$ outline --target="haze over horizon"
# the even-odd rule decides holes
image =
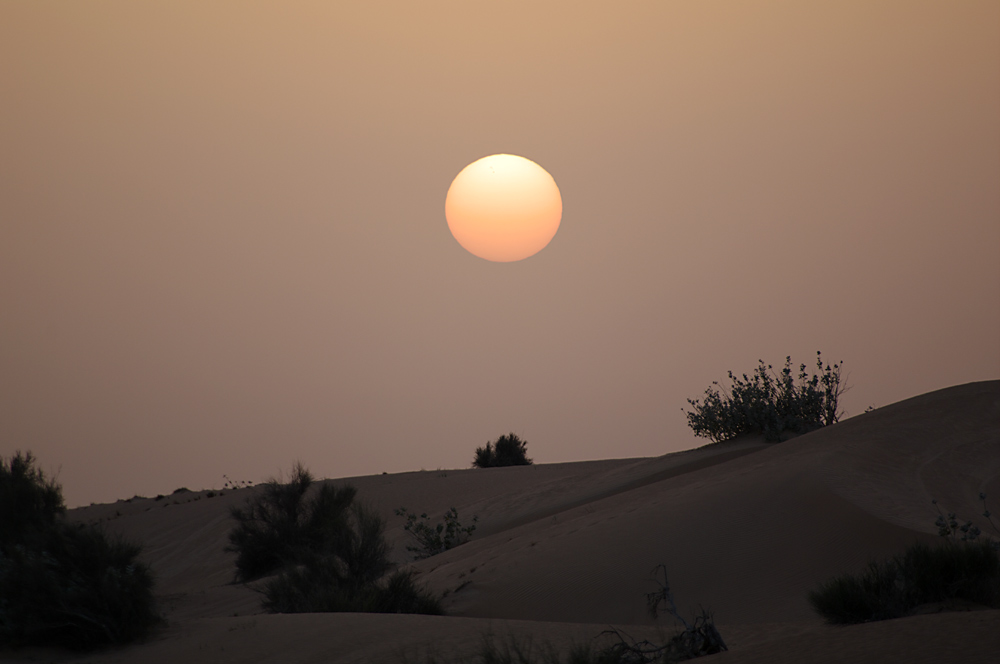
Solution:
[[[758,362],[844,361],[851,388],[842,401],[849,415],[951,385],[1000,377],[1000,8],[994,1],[813,3],[804,1],[591,3],[293,2],[279,3],[7,2],[0,15],[0,457],[31,449],[45,471],[57,472],[69,506],[222,485],[222,476],[258,482],[301,459],[316,475],[329,477],[469,466],[474,448],[511,430],[524,437],[536,463],[659,455],[704,444],[688,430],[682,408],[728,371],[749,373]],[[494,152],[522,155],[547,169],[563,193],[562,226],[545,250],[519,263],[491,263],[466,253],[449,234],[443,210],[448,186],[464,165]]]

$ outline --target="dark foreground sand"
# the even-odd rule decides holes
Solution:
[[[860,569],[870,558],[898,553],[915,540],[935,540],[933,500],[969,519],[981,512],[978,493],[986,492],[1000,513],[1000,380],[952,387],[904,401],[778,445],[742,440],[659,457],[478,470],[432,471],[350,478],[362,497],[386,515],[399,562],[405,563],[403,521],[392,512],[401,505],[436,518],[454,506],[463,521],[478,513],[479,527],[471,543],[413,565],[423,583],[445,597],[446,617],[345,614],[268,615],[259,613],[259,595],[232,583],[232,555],[224,552],[230,507],[245,500],[252,488],[209,498],[203,492],[80,508],[70,518],[100,522],[146,545],[145,557],[153,565],[167,625],[146,643],[82,657],[37,649],[0,655],[13,661],[146,662],[399,662],[401,652],[461,653],[474,649],[486,632],[560,644],[590,640],[611,624],[636,636],[653,637],[672,630],[669,620],[653,621],[645,611],[644,594],[652,589],[649,573],[656,564],[665,563],[678,604],[686,614],[701,606],[711,608],[731,651],[697,661],[709,663],[787,662],[1000,662],[1000,611],[941,612],[851,627],[826,626],[808,607],[806,593],[831,575]]]

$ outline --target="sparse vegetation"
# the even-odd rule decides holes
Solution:
[[[60,487],[35,467],[33,455],[17,453],[10,461],[0,459],[0,629],[0,646],[40,645],[87,649],[108,645],[126,643],[146,635],[160,619],[156,612],[152,592],[153,578],[149,568],[137,560],[142,547],[117,537],[109,536],[94,525],[69,525],[62,520],[65,510]]]
[[[940,511],[936,521],[942,541],[935,545],[916,543],[907,548],[904,553],[887,560],[873,561],[859,574],[848,574],[831,579],[809,594],[809,600],[815,610],[831,623],[847,624],[883,620],[912,615],[921,605],[938,604],[940,609],[956,603],[970,603],[991,608],[1000,608],[1000,548],[998,542],[987,537],[980,538],[981,530],[970,522],[961,524],[954,513],[944,515]],[[979,494],[984,506],[983,514],[996,529],[985,503],[986,494]]]
[[[422,513],[419,517],[402,507],[395,510],[396,515],[405,517],[406,521],[404,528],[417,543],[417,546],[406,546],[407,551],[415,554],[415,558],[419,560],[433,556],[467,542],[475,530],[479,515],[472,516],[472,525],[464,526],[459,522],[457,509],[452,507],[444,514],[442,522],[432,527],[427,513]]]
[[[842,415],[838,400],[847,388],[841,381],[842,364],[824,364],[818,351],[816,364],[818,372],[810,376],[804,364],[800,365],[797,383],[793,374],[791,358],[787,356],[784,368],[778,374],[761,360],[751,376],[736,377],[731,371],[728,375],[732,383],[728,390],[716,381],[707,389],[702,400],[687,399],[692,409],[686,413],[689,425],[696,435],[720,442],[745,434],[763,434],[766,441],[779,442],[785,434],[803,434],[837,422]]]
[[[659,589],[646,595],[648,611],[655,619],[663,609],[684,627],[682,631],[672,637],[663,645],[654,644],[648,641],[637,641],[626,636],[620,630],[614,629],[607,631],[618,639],[606,652],[619,657],[618,661],[639,664],[653,664],[659,662],[679,662],[728,650],[714,623],[713,615],[708,611],[703,609],[694,618],[692,623],[687,622],[678,611],[669,585],[666,568],[663,564],[658,564],[651,574]],[[662,581],[657,577],[662,574]]]
[[[715,626],[711,613],[703,610],[689,624],[678,612],[668,583],[665,566],[660,564],[651,572],[659,589],[646,595],[647,607],[655,619],[663,609],[685,627],[661,646],[645,640],[637,641],[618,629],[603,630],[590,644],[577,644],[562,652],[547,642],[537,647],[530,637],[520,637],[510,634],[498,641],[490,631],[484,634],[478,651],[471,655],[455,657],[441,657],[432,652],[412,656],[408,653],[400,653],[400,660],[405,663],[416,662],[423,664],[581,664],[670,664],[724,651],[727,647]],[[663,581],[657,577],[662,572]],[[599,645],[599,640],[609,645]]]
[[[477,448],[472,465],[477,468],[523,465],[530,465],[534,462],[526,454],[527,441],[522,441],[514,432],[501,436],[494,442],[487,442],[486,446]]]
[[[228,550],[236,553],[237,580],[248,581],[279,572],[263,585],[264,607],[273,612],[351,611],[441,613],[437,600],[415,585],[411,574],[399,571],[390,574],[389,548],[384,537],[384,522],[380,516],[354,501],[356,488],[321,484],[309,501],[305,497],[315,480],[301,464],[295,464],[289,483],[281,483],[274,478],[261,487],[242,507],[234,507],[231,512],[238,525],[230,532]]]
[[[235,490],[252,487],[253,483],[252,481],[240,480],[233,480],[224,474],[223,477],[225,481],[223,488],[224,490],[228,489]]]

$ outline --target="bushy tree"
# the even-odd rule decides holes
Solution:
[[[842,414],[839,408],[839,398],[847,388],[841,382],[841,364],[824,364],[818,351],[816,364],[818,372],[810,376],[804,364],[800,365],[797,382],[789,356],[780,373],[775,373],[772,366],[761,361],[751,376],[736,377],[731,371],[728,375],[732,383],[728,390],[716,381],[706,391],[702,400],[687,399],[693,410],[687,412],[688,423],[696,435],[720,442],[744,434],[762,434],[767,441],[778,442],[785,433],[799,434],[806,433],[837,422]]]
[[[153,577],[147,565],[137,560],[142,548],[119,537],[108,535],[95,526],[66,524],[63,518],[65,510],[60,487],[35,467],[33,455],[17,453],[9,461],[0,459],[0,645],[52,645],[83,649],[128,642],[146,635],[159,620],[152,593]]]
[[[302,563],[315,551],[329,551],[335,553],[346,551],[354,534],[349,525],[350,508],[357,491],[352,486],[337,487],[324,483],[310,502],[304,497],[315,481],[310,472],[297,462],[293,467],[289,481],[285,483],[272,479],[257,489],[257,493],[242,506],[232,507],[231,514],[237,524],[229,534],[230,544],[226,550],[237,553],[236,576],[239,581],[253,580],[271,573],[286,565]]]
[[[522,441],[514,432],[501,436],[494,442],[487,442],[486,446],[477,448],[472,465],[478,468],[521,465],[530,465],[534,462],[526,454],[527,441]]]
[[[441,613],[438,601],[416,586],[410,574],[397,571],[391,575],[390,549],[384,537],[385,523],[379,515],[354,501],[357,490],[351,486],[338,487],[322,483],[308,500],[306,494],[314,483],[313,476],[300,464],[295,464],[289,483],[269,480],[241,507],[234,508],[231,513],[237,525],[230,533],[228,551],[236,552],[236,580],[249,581],[278,572],[263,585],[264,609],[274,612],[356,611]]]

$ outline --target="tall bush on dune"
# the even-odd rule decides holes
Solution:
[[[306,497],[315,482],[311,474],[300,464],[296,464],[287,484],[272,479],[241,507],[234,508],[231,513],[237,524],[230,533],[228,551],[236,553],[236,576],[238,581],[250,581],[269,575],[275,575],[263,583],[264,609],[283,613],[347,611],[377,612],[441,613],[438,601],[416,585],[410,572],[393,571],[389,546],[384,538],[385,522],[377,513],[354,501],[357,490],[351,486],[336,487],[324,482]]]
[[[349,510],[357,491],[352,486],[337,487],[324,483],[311,501],[306,501],[306,493],[314,483],[314,477],[298,462],[293,467],[288,483],[273,479],[257,489],[257,493],[242,506],[232,507],[231,515],[237,524],[230,532],[228,551],[236,553],[236,576],[238,581],[250,581],[274,572],[286,565],[302,563],[311,551],[322,550],[343,551],[347,546]]]
[[[785,434],[803,434],[837,422],[843,414],[839,407],[839,397],[848,389],[841,379],[842,363],[823,364],[821,353],[817,352],[817,373],[808,374],[805,363],[801,365],[796,379],[793,373],[790,355],[780,373],[775,373],[772,366],[761,361],[751,376],[736,377],[731,371],[728,375],[732,383],[728,390],[716,381],[707,389],[702,399],[687,399],[692,409],[686,413],[689,425],[696,436],[709,438],[714,442],[721,442],[745,434],[762,434],[768,442],[779,442]]]

